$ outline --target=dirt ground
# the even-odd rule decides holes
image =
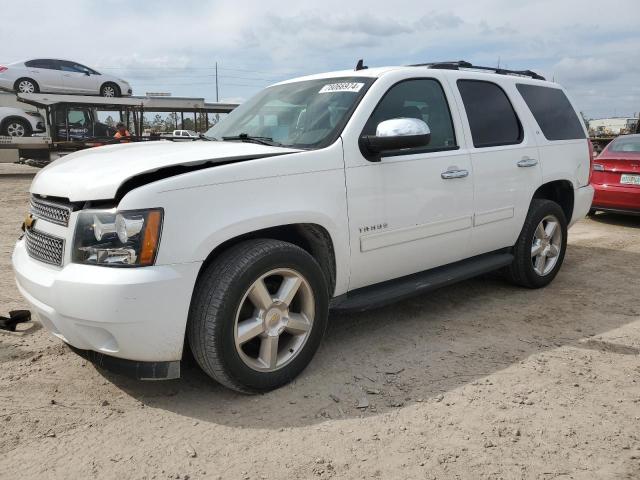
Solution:
[[[182,380],[150,383],[133,381],[97,370],[35,324],[23,333],[0,332],[0,478],[268,479],[331,478],[421,479],[522,479],[640,479],[640,218],[602,215],[580,222],[571,230],[564,268],[551,286],[535,292],[517,288],[493,278],[476,279],[372,312],[331,317],[329,333],[311,366],[293,384],[263,396],[242,396],[223,389],[193,367],[186,368]],[[9,256],[27,208],[29,177],[16,172],[0,177],[0,314],[27,306],[16,291]]]

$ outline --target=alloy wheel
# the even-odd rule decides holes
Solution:
[[[18,91],[21,93],[34,93],[35,91],[35,86],[31,81],[27,80],[22,80],[18,85]]]
[[[293,360],[302,350],[312,329],[315,313],[315,299],[309,283],[300,273],[290,269],[281,268],[270,271],[259,278],[251,285],[244,295],[236,314],[234,329],[234,337],[236,350],[243,362],[252,369],[264,372],[270,372],[281,368]]]
[[[531,258],[534,271],[540,276],[544,276],[550,273],[556,265],[561,251],[563,239],[559,221],[554,215],[548,215],[541,220],[534,233],[531,250]]]
[[[114,87],[110,85],[107,85],[103,87],[102,91],[103,97],[115,97],[115,89]]]
[[[8,136],[17,137],[22,137],[26,136],[26,133],[24,125],[20,123],[16,122],[12,122],[7,125],[7,132]]]

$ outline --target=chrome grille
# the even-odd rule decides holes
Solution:
[[[64,240],[29,228],[25,233],[26,246],[29,256],[42,262],[57,266],[62,266],[64,250]]]
[[[42,200],[32,196],[31,199],[31,213],[37,217],[65,227],[68,226],[71,209],[70,207]]]

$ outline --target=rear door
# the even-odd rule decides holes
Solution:
[[[56,60],[46,59],[37,59],[25,62],[25,65],[29,73],[38,84],[41,92],[65,92],[64,88],[61,71],[60,71]]]
[[[543,179],[544,183],[562,179],[571,179],[573,189],[588,185],[591,162],[589,144],[584,126],[566,94],[559,86],[550,83],[543,85],[528,83],[523,80],[517,84],[517,89],[534,118],[533,122],[536,126],[536,140],[540,150]]]
[[[455,87],[463,112],[465,128],[471,141],[471,159],[474,175],[474,212],[471,254],[476,255],[513,245],[520,233],[534,192],[541,183],[541,175],[538,150],[530,122],[526,122],[524,107],[511,82],[499,83],[482,78],[481,73],[476,75],[457,79]]]

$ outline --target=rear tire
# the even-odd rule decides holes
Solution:
[[[14,86],[14,90],[19,93],[39,93],[39,87],[36,81],[32,79],[28,78],[20,78],[15,82]]]
[[[14,137],[30,137],[32,134],[32,129],[30,124],[26,120],[16,119],[9,119],[3,123],[0,129],[0,135]]]
[[[563,262],[566,249],[567,237],[567,223],[565,215],[561,207],[553,201],[542,199],[533,199],[519,238],[513,248],[514,258],[513,262],[506,270],[507,279],[513,283],[528,288],[541,288],[546,286],[555,278]]]
[[[195,288],[187,328],[187,339],[196,361],[205,373],[229,388],[244,393],[256,393],[272,390],[289,382],[304,370],[317,350],[326,329],[328,313],[328,291],[325,278],[320,267],[313,257],[301,248],[287,242],[265,239],[244,241],[226,251],[202,272]]]
[[[114,97],[121,97],[121,92],[119,86],[113,83],[109,82],[101,86],[100,91],[100,95],[103,97],[113,98]]]

